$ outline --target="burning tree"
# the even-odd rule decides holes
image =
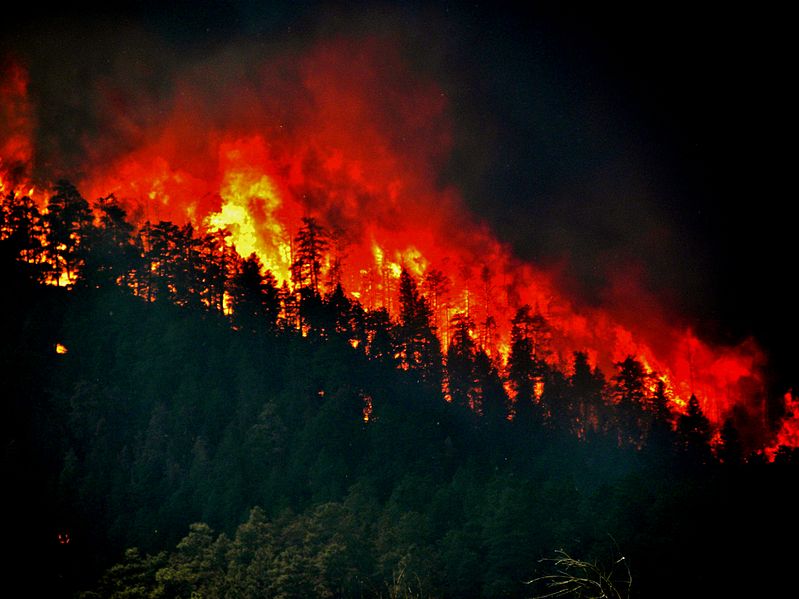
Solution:
[[[327,230],[319,224],[314,217],[303,217],[302,225],[295,238],[294,259],[292,263],[292,278],[296,287],[301,290],[308,289],[312,291],[314,295],[319,295],[323,264],[330,241]]]

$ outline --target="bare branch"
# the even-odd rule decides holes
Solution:
[[[627,561],[623,555],[616,559],[608,569],[595,562],[590,562],[574,558],[561,548],[556,553],[556,557],[542,559],[540,563],[550,563],[555,573],[543,575],[527,582],[527,584],[543,587],[543,592],[535,595],[533,599],[547,599],[561,597],[572,597],[576,599],[629,599],[632,585],[632,576]]]

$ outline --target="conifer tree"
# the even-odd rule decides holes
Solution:
[[[61,275],[66,275],[67,281],[74,281],[85,261],[86,253],[86,241],[92,226],[93,217],[88,203],[71,183],[65,180],[59,180],[54,187],[53,193],[49,199],[43,219],[45,227],[45,252],[52,278],[57,284],[61,284]]]
[[[403,365],[406,369],[416,372],[420,379],[436,387],[440,387],[442,358],[440,344],[432,324],[432,314],[426,299],[419,291],[416,282],[410,274],[403,268],[400,275],[399,298],[399,314],[400,326],[399,335],[400,353]]]
[[[295,238],[294,260],[291,267],[293,280],[296,287],[300,289],[310,289],[315,295],[319,294],[322,275],[322,269],[324,256],[330,244],[329,236],[326,229],[312,217],[303,217],[303,223]]]

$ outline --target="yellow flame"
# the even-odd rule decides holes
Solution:
[[[226,229],[231,233],[230,238],[240,255],[245,256],[255,253],[267,269],[281,282],[290,279],[290,249],[287,232],[278,219],[276,213],[282,205],[282,201],[275,186],[268,176],[255,169],[226,171],[219,193],[223,202],[219,212],[210,214],[206,219],[206,225],[215,230]],[[259,213],[259,218],[254,217],[254,213]]]
[[[64,345],[60,343],[56,343],[55,349],[57,354],[66,354],[68,353],[68,349]]]
[[[402,268],[400,264],[392,261],[387,261],[386,265],[390,271],[391,275],[395,278],[399,278],[401,276]]]
[[[45,284],[54,286],[65,287],[69,287],[73,285],[77,279],[77,275],[73,273],[71,276],[65,271],[58,274],[58,276],[48,275],[45,279]]]
[[[378,268],[382,266],[385,258],[385,254],[381,247],[373,240],[372,245],[372,252],[374,257],[375,263],[378,267]]]
[[[418,278],[422,277],[428,266],[428,262],[420,250],[413,246],[409,246],[401,253],[401,260],[407,270]]]
[[[429,262],[418,248],[414,246],[408,246],[404,251],[395,251],[393,260],[386,256],[386,252],[374,239],[372,242],[372,252],[376,266],[380,269],[385,268],[393,278],[399,278],[403,268],[418,279],[422,278],[428,266]]]
[[[510,348],[509,344],[503,341],[503,342],[499,343],[498,347],[498,351],[499,355],[504,363],[507,363],[508,358],[510,354]]]

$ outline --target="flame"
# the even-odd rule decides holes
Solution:
[[[272,180],[256,163],[252,154],[264,155],[264,143],[261,137],[224,145],[220,150],[221,156],[220,162],[223,173],[219,192],[222,199],[221,209],[205,216],[205,224],[212,229],[225,229],[230,232],[233,245],[243,257],[253,253],[257,254],[265,266],[281,283],[290,279],[291,253],[288,232],[279,219],[279,212],[283,203],[276,185]]]
[[[36,191],[30,180],[31,169],[33,164],[34,150],[32,141],[35,125],[31,103],[29,99],[29,78],[26,70],[20,63],[10,59],[4,60],[0,55],[0,196],[4,197],[10,193],[34,197]]]
[[[522,261],[465,207],[457,189],[441,186],[438,175],[453,146],[445,95],[437,85],[412,74],[397,48],[381,39],[329,41],[290,61],[267,60],[252,68],[251,77],[220,89],[188,78],[174,82],[177,92],[169,104],[118,153],[87,152],[78,187],[88,199],[114,194],[137,222],[167,220],[212,231],[225,229],[240,255],[255,253],[280,283],[290,282],[293,240],[304,216],[314,215],[336,241],[335,255],[342,260],[341,284],[368,309],[384,307],[396,313],[397,280],[403,267],[420,280],[437,271],[445,275],[433,305],[431,290],[427,291],[443,343],[448,342],[448,324],[453,314],[464,313],[476,323],[476,339],[505,363],[510,347],[510,320],[521,305],[537,306],[553,331],[550,362],[566,369],[574,351],[585,351],[591,364],[612,375],[617,363],[633,355],[657,381],[665,383],[675,411],[681,411],[694,393],[708,417],[718,427],[737,405],[745,405],[756,422],[763,414],[762,352],[751,340],[734,347],[714,347],[654,308],[642,313],[617,304],[594,307],[581,306],[557,287],[555,273]],[[11,76],[0,80],[0,188],[5,192],[20,187],[32,189],[34,115],[28,100],[27,76],[21,67],[10,67]],[[116,118],[123,122],[130,118],[123,106]]]
[[[782,447],[791,448],[799,447],[799,396],[795,395],[792,390],[788,390],[783,397],[784,415],[780,427],[771,445],[764,449],[764,453],[769,460],[773,461]]]
[[[372,418],[373,408],[373,401],[371,396],[365,395],[363,398],[363,403],[362,418],[365,423],[369,423]]]
[[[544,393],[545,387],[545,381],[540,379],[536,379],[534,383],[533,388],[533,394],[536,400],[541,400]]]
[[[55,350],[57,354],[66,354],[69,352],[68,351],[67,347],[60,343],[56,343]]]

